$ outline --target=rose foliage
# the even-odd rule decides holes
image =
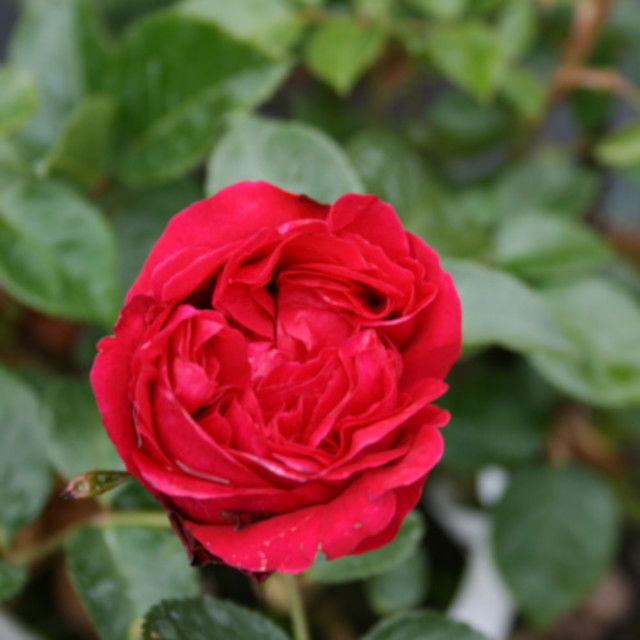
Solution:
[[[262,182],[239,182],[189,207],[173,218],[151,252],[128,294],[113,337],[102,339],[91,377],[104,423],[127,467],[163,504],[196,564],[219,560],[252,573],[298,572],[309,567],[320,550],[330,559],[379,548],[394,538],[404,517],[418,502],[426,475],[441,457],[443,446],[439,430],[448,420],[448,412],[432,404],[447,389],[443,380],[459,353],[461,340],[461,307],[451,277],[442,270],[437,254],[418,237],[405,231],[392,207],[372,195],[346,194],[329,206]]]
[[[314,639],[411,640],[549,636],[572,640],[637,637],[640,488],[640,145],[640,14],[637,0],[6,0],[0,2],[0,613],[1,638],[12,617],[26,633],[51,640],[303,639],[297,598],[288,598],[293,625],[284,618],[285,592],[298,581]],[[462,305],[463,357],[447,372],[460,347],[458,298],[434,251],[453,280]],[[277,572],[258,590],[253,582],[275,570],[304,573],[300,581]],[[483,526],[457,526],[459,510]],[[190,566],[181,539],[196,564],[219,560],[203,569]],[[477,567],[485,567],[488,582],[475,580]]]

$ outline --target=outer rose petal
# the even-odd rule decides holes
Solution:
[[[232,525],[202,525],[185,520],[183,526],[205,549],[225,562],[252,572],[281,571],[295,573],[305,570],[311,565],[320,548],[330,557],[337,557],[351,552],[364,537],[375,535],[387,526],[395,514],[396,500],[393,492],[387,492],[377,498],[371,497],[364,480],[360,479],[332,502],[322,505],[315,505],[263,520],[239,529]]]
[[[247,237],[265,227],[275,227],[290,221],[307,218],[324,218],[329,210],[329,206],[318,203],[304,195],[290,193],[263,181],[245,181],[228,186],[209,198],[196,202],[172,218],[167,227],[149,255],[139,276],[127,295],[127,301],[137,294],[151,292],[151,276],[157,265],[186,247],[205,246],[214,249]]]
[[[137,449],[137,440],[130,402],[128,383],[131,376],[131,357],[139,343],[146,328],[145,317],[154,302],[150,298],[139,296],[123,309],[116,325],[114,337],[103,338],[98,345],[99,352],[95,359],[91,372],[91,380],[102,419],[111,439],[130,472],[137,475],[137,470],[131,456]]]
[[[334,231],[343,231],[358,234],[373,244],[383,247],[389,257],[395,258],[407,255],[408,251],[407,235],[397,215],[391,206],[373,195],[346,194],[337,200],[330,210],[327,221],[330,229]]]
[[[414,507],[420,496],[422,483],[426,474],[441,457],[443,449],[442,437],[436,427],[428,425],[421,429],[411,451],[402,461],[388,467],[363,474],[338,497],[324,505],[316,505],[266,519],[240,529],[229,525],[203,525],[184,519],[183,526],[202,547],[225,562],[252,572],[282,571],[295,573],[308,569],[320,549],[330,558],[372,549],[388,542],[394,537],[407,513]],[[441,424],[448,419],[448,413],[439,410],[437,423]]]
[[[415,381],[425,377],[444,378],[460,354],[462,338],[462,313],[461,304],[452,277],[440,269],[437,254],[420,239],[414,236],[410,236],[413,252],[425,262],[437,262],[439,271],[438,294],[426,308],[417,315],[413,338],[403,353],[405,368],[402,380],[403,386],[410,385]]]
[[[389,543],[396,537],[404,519],[407,515],[416,505],[421,497],[424,480],[422,478],[412,485],[396,490],[396,499],[397,503],[395,515],[386,528],[376,535],[366,539],[352,551],[353,555],[367,552],[376,549]]]

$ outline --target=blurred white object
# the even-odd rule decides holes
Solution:
[[[508,474],[503,468],[495,466],[487,466],[480,471],[476,478],[476,490],[480,503],[486,506],[490,506],[496,503],[502,496],[507,486],[509,478]]]
[[[466,549],[467,555],[465,570],[457,592],[446,614],[451,618],[468,624],[493,640],[507,640],[515,612],[513,601],[496,568],[491,548],[490,520],[484,513],[455,503],[451,485],[441,482],[433,482],[429,491],[428,504],[434,516],[455,541]],[[498,500],[506,487],[508,476],[502,468],[487,467],[478,474],[476,488],[480,502],[488,506]]]
[[[33,635],[27,631],[6,612],[0,609],[0,640],[40,640],[38,636]]]

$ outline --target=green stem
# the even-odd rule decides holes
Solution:
[[[297,576],[290,574],[283,574],[287,587],[289,599],[289,610],[292,622],[293,631],[295,640],[311,640],[303,602]]]
[[[139,526],[170,529],[171,525],[164,511],[146,511],[122,510],[124,511],[106,512],[101,513],[92,518],[90,523],[99,526]]]
[[[144,511],[121,511],[117,512],[101,512],[71,525],[59,531],[43,541],[29,547],[7,554],[7,558],[12,562],[21,566],[27,566],[58,551],[65,543],[68,538],[77,530],[83,526],[90,525],[101,527],[118,526],[137,526],[170,528],[170,524],[164,512]]]

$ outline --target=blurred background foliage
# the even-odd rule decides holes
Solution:
[[[53,640],[155,638],[287,638],[286,597],[277,577],[260,588],[225,566],[192,571],[164,516],[141,488],[130,484],[96,500],[64,503],[59,496],[66,480],[87,468],[116,469],[121,465],[102,428],[87,381],[96,339],[110,331],[125,291],[170,216],[193,201],[239,179],[264,179],[328,202],[347,191],[375,192],[394,205],[407,226],[439,251],[458,284],[464,307],[465,354],[450,376],[451,391],[441,402],[453,412],[444,461],[430,479],[424,501],[388,548],[334,562],[320,562],[304,576],[314,638],[384,640],[513,638],[519,640],[634,640],[640,636],[640,210],[640,8],[635,0],[5,0],[0,10],[4,62],[0,66],[0,356],[0,582],[2,638],[20,632]],[[474,520],[460,533],[452,522],[461,512]],[[451,618],[477,625],[479,632]]]

